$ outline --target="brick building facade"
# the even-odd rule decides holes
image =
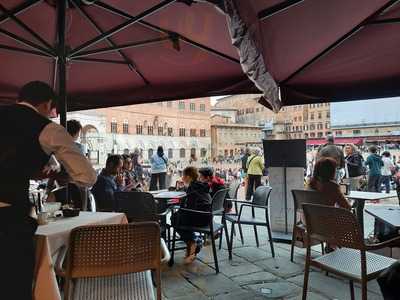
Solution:
[[[105,148],[108,153],[119,153],[130,152],[137,148],[142,150],[144,159],[147,160],[156,150],[159,145],[163,146],[165,152],[171,160],[185,162],[189,160],[191,154],[193,154],[198,158],[204,159],[209,158],[211,149],[210,126],[210,98],[194,99],[173,101],[135,105],[94,110],[95,113],[104,116],[106,124]]]

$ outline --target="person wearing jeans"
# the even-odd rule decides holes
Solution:
[[[150,158],[151,166],[151,172],[150,191],[166,189],[166,176],[168,159],[165,155],[162,146],[159,146],[156,153]]]
[[[365,163],[369,168],[368,185],[368,191],[371,192],[380,192],[381,174],[382,176],[381,169],[384,165],[381,157],[377,154],[376,155],[377,149],[375,146],[371,146],[369,149],[370,154],[367,159]]]
[[[392,173],[393,170],[394,172],[395,167],[388,151],[386,151],[382,153],[382,156],[383,166],[381,170],[382,174],[381,183],[383,183],[385,186],[386,193],[390,193],[390,184]]]
[[[255,148],[250,152],[252,152],[247,161],[248,186],[246,194],[246,200],[251,200],[252,197],[254,192],[257,188],[257,187],[261,186],[261,178],[263,174],[264,165],[264,161],[262,156],[261,155],[261,151],[259,148]]]

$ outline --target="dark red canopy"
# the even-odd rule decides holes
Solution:
[[[276,85],[280,87],[283,105],[396,96],[400,95],[400,0],[339,0],[331,1],[309,0],[210,0],[204,1],[182,0],[2,0],[0,7],[0,104],[15,100],[19,87],[31,80],[44,80],[63,89],[63,81],[69,98],[69,109],[84,109],[174,99],[258,92],[252,80],[276,110],[280,107]]]
[[[247,23],[259,26],[261,39],[260,48],[268,70],[280,87],[283,105],[291,105],[318,102],[353,100],[396,96],[400,96],[400,0],[339,0],[329,1],[311,0],[265,1],[249,0],[240,2],[241,10],[254,11],[257,16],[256,21],[249,19]]]
[[[155,0],[137,1],[125,0],[91,1],[69,0],[65,11],[66,87],[69,100],[68,110],[94,108],[155,101],[241,93],[258,92],[254,85],[242,71],[237,52],[231,43],[224,14],[220,12],[210,3],[190,3],[193,1]],[[5,0],[0,3],[0,101],[9,102],[16,98],[19,88],[25,83],[32,80],[40,80],[45,81],[57,87],[59,72],[57,61],[61,50],[58,35],[59,24],[57,6],[63,1],[17,0]]]

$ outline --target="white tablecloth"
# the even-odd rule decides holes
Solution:
[[[36,257],[35,280],[34,296],[36,300],[61,300],[61,298],[57,284],[55,273],[53,267],[53,261],[52,257],[56,256],[58,250],[63,246],[67,246],[71,230],[79,226],[99,224],[119,224],[128,223],[125,214],[121,213],[107,213],[103,212],[99,213],[85,212],[81,212],[78,217],[66,218],[62,218],[48,224],[39,226],[36,235],[37,244]]]

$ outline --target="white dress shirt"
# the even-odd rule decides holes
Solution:
[[[51,121],[47,126],[46,125],[40,134],[39,138],[39,142],[44,152],[49,155],[53,154],[56,158],[64,167],[74,183],[82,187],[90,187],[96,182],[97,176],[95,171],[87,158],[83,155],[71,136],[64,127]],[[20,102],[19,104],[29,107],[36,111],[38,110],[27,102]]]

